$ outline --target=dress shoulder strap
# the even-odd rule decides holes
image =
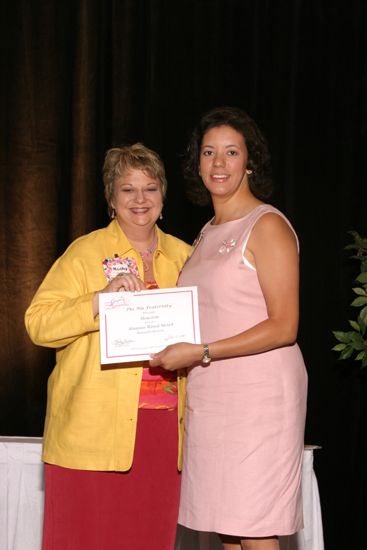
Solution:
[[[264,215],[268,213],[273,213],[280,216],[288,225],[294,234],[296,241],[298,250],[299,252],[299,242],[298,237],[292,225],[288,219],[281,211],[269,204],[263,204],[256,207],[248,216],[247,221],[246,228],[243,235],[242,254],[244,254],[247,244],[249,238],[253,228],[259,219]]]

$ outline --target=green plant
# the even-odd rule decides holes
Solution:
[[[360,273],[355,280],[355,284],[352,289],[357,296],[350,305],[356,308],[361,308],[355,320],[348,320],[352,330],[346,331],[333,331],[335,338],[340,342],[331,349],[335,351],[340,352],[339,359],[347,359],[353,356],[356,361],[361,361],[361,368],[367,367],[367,270],[367,238],[363,238],[355,231],[349,232],[355,242],[346,246],[345,249],[355,251],[351,258],[360,261]]]

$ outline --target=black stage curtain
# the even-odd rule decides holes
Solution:
[[[334,343],[331,329],[346,329],[352,297],[351,285],[357,269],[344,250],[350,228],[367,235],[366,205],[367,9],[366,1],[332,2],[325,0],[78,0],[52,1],[2,0],[0,10],[1,76],[0,90],[1,250],[1,344],[0,355],[1,413],[0,432],[4,435],[38,435],[42,434],[47,378],[53,366],[53,352],[31,345],[23,327],[23,313],[49,266],[74,238],[108,222],[100,171],[106,148],[137,139],[160,152],[167,166],[169,189],[162,228],[191,242],[211,210],[192,207],[185,198],[180,160],[189,132],[200,114],[215,105],[239,105],[253,116],[269,139],[273,160],[276,189],[272,202],[286,213],[295,226],[301,240],[301,322],[299,339],[309,371],[309,402],[306,441],[324,447],[316,455],[316,470],[320,487],[327,549],[357,548],[359,537],[364,540],[366,499],[366,464],[367,378],[352,361],[342,364],[330,350]]]

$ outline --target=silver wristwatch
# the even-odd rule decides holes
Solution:
[[[208,344],[203,344],[203,355],[201,361],[203,364],[207,365],[211,362],[211,358],[209,354],[209,349]]]

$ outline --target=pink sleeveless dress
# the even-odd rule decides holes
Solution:
[[[209,367],[197,366],[191,368],[188,377],[185,419],[184,462],[182,477],[179,523],[192,529],[248,537],[260,537],[291,534],[302,528],[301,478],[306,407],[307,377],[302,355],[297,344],[254,355],[212,361]],[[200,322],[202,342],[210,342],[239,333],[267,318],[266,306],[255,269],[242,258],[252,227],[263,214],[273,212],[285,218],[281,212],[269,205],[259,205],[245,217],[219,225],[207,224],[204,228],[194,253],[184,267],[179,279],[179,286],[198,285]]]

